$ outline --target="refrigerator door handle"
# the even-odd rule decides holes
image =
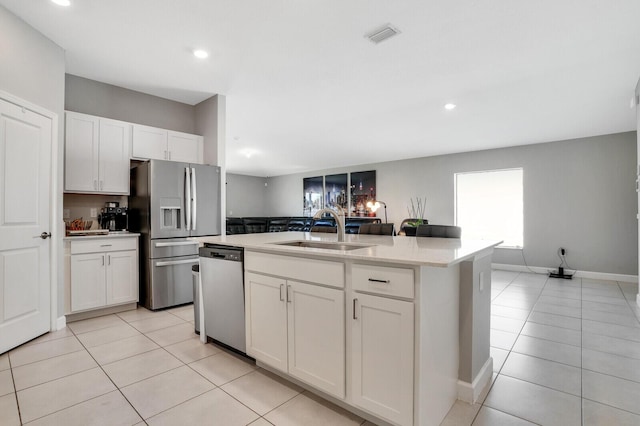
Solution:
[[[191,230],[191,189],[190,168],[186,166],[185,171],[185,198],[184,203],[185,201],[186,215],[186,229],[187,231]]]
[[[191,167],[192,178],[191,176],[192,192],[192,230],[196,230],[197,210],[197,194],[196,173],[196,169]]]

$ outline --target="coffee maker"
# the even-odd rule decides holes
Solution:
[[[120,207],[118,202],[107,202],[101,210],[101,212],[98,218],[101,229],[107,229],[110,231],[126,231],[128,226],[128,222],[127,207]]]

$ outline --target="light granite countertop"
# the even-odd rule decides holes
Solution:
[[[209,243],[240,247],[250,250],[295,256],[333,258],[424,266],[447,267],[472,258],[477,255],[490,253],[502,241],[414,237],[398,236],[393,237],[387,236],[349,234],[345,235],[345,243],[356,245],[362,245],[362,249],[340,250],[321,248],[287,246],[277,244],[287,242],[300,241],[337,242],[337,234],[332,234],[301,232],[275,232],[221,236],[199,237],[191,238],[202,244]]]
[[[114,232],[109,232],[108,234],[100,235],[89,235],[71,236],[67,236],[63,237],[63,240],[84,240],[95,239],[114,238],[137,237],[142,234],[132,232],[124,231],[116,231]]]

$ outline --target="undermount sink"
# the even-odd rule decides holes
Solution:
[[[373,245],[354,244],[350,243],[334,242],[327,242],[311,241],[301,240],[299,241],[293,241],[287,242],[273,243],[271,244],[279,245],[295,247],[314,248],[334,250],[353,250],[370,247]]]

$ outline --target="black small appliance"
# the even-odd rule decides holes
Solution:
[[[105,206],[101,210],[98,220],[102,229],[107,229],[110,231],[126,231],[128,227],[128,220],[127,207],[120,207],[118,202],[107,202]]]

